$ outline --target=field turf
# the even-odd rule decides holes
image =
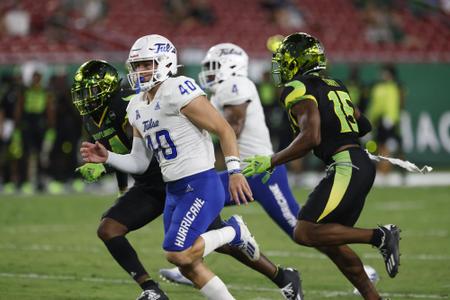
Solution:
[[[100,214],[113,202],[113,196],[98,196],[91,193],[59,196],[12,196],[0,195],[0,300],[120,300],[135,299],[140,292],[139,288],[113,260],[102,243],[95,235]],[[396,223],[402,228],[400,272],[394,280],[388,277],[381,257],[376,249],[366,245],[351,246],[362,256],[364,262],[377,270],[381,278],[377,286],[383,296],[398,300],[421,299],[448,299],[450,291],[450,188],[375,188],[368,197],[365,208],[357,226],[372,227],[378,224]],[[259,242],[263,252],[276,263],[297,268],[301,271],[306,299],[359,299],[351,294],[352,288],[330,261],[313,249],[299,246],[290,241],[257,204],[255,203],[245,207],[226,208],[223,212],[224,217],[237,213],[242,215]],[[283,299],[274,285],[264,277],[244,267],[229,257],[213,253],[206,259],[207,263],[223,280],[237,299]],[[150,274],[156,278],[159,268],[168,267],[161,249],[163,235],[162,219],[128,235]],[[203,299],[199,292],[189,287],[161,282],[162,287],[172,299]],[[296,194],[300,203],[305,202],[307,190],[297,190]]]

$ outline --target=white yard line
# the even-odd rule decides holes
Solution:
[[[69,252],[92,253],[106,253],[106,249],[99,247],[87,247],[65,246],[57,246],[46,244],[31,244],[27,246],[19,246],[9,243],[5,244],[0,244],[0,250],[29,251],[56,252]],[[300,247],[298,251],[265,250],[264,254],[270,257],[296,257],[312,259],[328,259],[325,255],[318,253],[302,252]],[[432,261],[446,261],[450,260],[450,255],[415,254],[402,254],[402,260]],[[362,253],[362,258],[377,259],[381,257],[374,248],[374,253]],[[150,253],[163,254],[162,250],[158,249],[140,248],[139,251],[143,253]]]
[[[131,279],[127,280],[119,279],[95,277],[95,278],[60,275],[25,273],[11,273],[1,272],[0,277],[7,278],[34,279],[38,280],[71,281],[96,282],[118,284],[135,284]],[[430,294],[400,293],[382,293],[382,296],[387,297],[392,297],[414,299],[448,299],[448,295]],[[332,298],[338,296],[348,296],[353,294],[349,291],[317,290],[306,290],[304,293],[318,295],[328,298]],[[268,292],[279,293],[279,290],[274,288],[269,288],[254,286],[231,284],[233,285],[226,285],[233,290],[240,290],[262,292]],[[260,299],[266,299],[258,297],[253,300]]]
[[[269,250],[263,251],[267,256],[272,257],[299,257],[303,258],[324,259],[329,259],[325,255],[318,253],[304,253],[299,250],[298,252],[294,251],[287,251]],[[418,254],[410,255],[406,254],[402,254],[401,258],[407,260],[425,260],[429,261],[430,260],[445,261],[450,260],[450,255],[440,255]],[[362,256],[364,258],[380,258],[380,254],[376,253],[363,253]]]

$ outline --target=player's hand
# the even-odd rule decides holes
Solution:
[[[239,173],[234,173],[236,174],[231,174],[229,177],[229,192],[232,200],[239,206],[241,202],[245,204],[248,204],[247,198],[249,201],[253,201],[253,199],[252,192],[248,183],[246,179],[243,175]]]
[[[108,152],[104,146],[97,141],[95,144],[88,142],[83,142],[81,146],[80,151],[82,157],[85,162],[92,163],[102,163],[106,162],[108,156]]]
[[[253,176],[254,175],[265,173],[261,180],[264,185],[270,178],[272,174],[271,165],[271,156],[267,156],[257,155],[243,160],[249,164],[244,168],[243,172],[244,176],[249,177]]]
[[[103,164],[99,163],[87,163],[82,166],[75,169],[75,172],[79,172],[81,174],[85,181],[90,182],[88,183],[96,182],[102,175],[106,173],[106,170]]]
[[[250,177],[254,175],[263,173],[268,170],[271,169],[271,156],[255,155],[255,156],[248,158],[244,159],[244,162],[247,162],[248,164],[243,170],[242,174],[246,177]]]

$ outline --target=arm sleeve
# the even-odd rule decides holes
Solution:
[[[120,171],[133,174],[140,174],[144,173],[147,169],[149,165],[153,155],[153,153],[146,148],[145,144],[144,139],[138,137],[134,137],[131,152],[128,154],[123,155],[108,151],[108,158],[105,162]]]
[[[358,120],[357,118],[357,122],[359,130],[359,137],[362,137],[372,130],[372,126],[369,120],[368,120],[362,113],[359,118]]]

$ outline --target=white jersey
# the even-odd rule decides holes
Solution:
[[[206,130],[201,130],[189,121],[187,117],[181,113],[181,109],[194,99],[205,94],[192,78],[182,76],[169,78],[163,82],[157,91],[153,100],[149,104],[145,99],[145,93],[140,93],[132,98],[127,108],[128,117],[131,125],[137,129],[145,140],[147,147],[153,151],[159,162],[163,178],[165,182],[173,181],[213,168],[215,160],[213,145],[210,135]]]
[[[217,86],[216,91],[211,98],[211,102],[217,109],[223,113],[223,107],[227,105],[238,105],[250,101],[246,111],[246,117],[244,126],[238,139],[239,150],[241,160],[254,155],[269,155],[273,154],[273,148],[270,140],[270,136],[268,128],[265,122],[265,117],[259,96],[256,87],[252,81],[246,77],[234,76],[224,81]]]

